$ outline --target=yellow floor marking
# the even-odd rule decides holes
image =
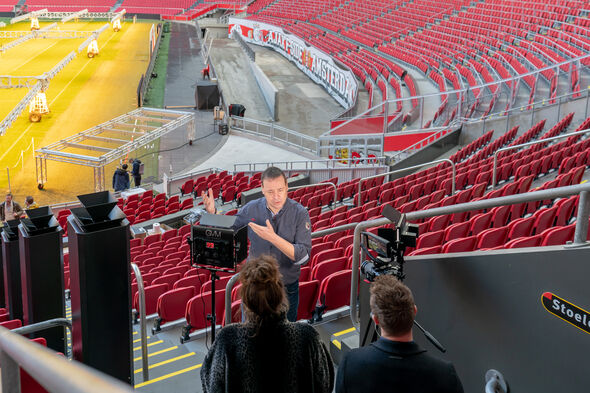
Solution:
[[[148,354],[148,358],[154,356],[164,353],[165,353],[178,348],[177,346],[173,346],[173,347],[168,348],[152,353]],[[137,361],[142,359],[141,355],[140,357],[135,358],[132,360]]]
[[[139,333],[134,331],[133,334],[137,334]]]
[[[340,351],[341,347],[341,343],[337,340],[333,340],[332,342]]]
[[[579,184],[583,184],[587,182],[589,180],[584,180]]]
[[[163,343],[163,340],[159,340],[149,344],[147,344],[147,347],[150,347],[158,344]],[[140,350],[141,348],[141,346],[133,348],[134,351]]]
[[[186,354],[173,358],[154,364],[149,366],[148,368],[151,369],[179,360],[195,355],[194,351]],[[138,373],[143,371],[143,367],[139,369],[134,371],[134,373]]]
[[[133,344],[134,343],[141,341],[141,338],[135,340],[133,340]],[[147,339],[152,338],[150,336],[146,336]]]
[[[333,334],[333,336],[337,337],[342,335],[345,334],[352,332],[356,330],[356,328],[352,327],[350,328]]]
[[[177,375],[191,371],[200,368],[203,364],[199,364],[194,366],[190,367],[159,377],[149,381],[143,382],[134,386],[136,389],[159,381],[173,377]]]

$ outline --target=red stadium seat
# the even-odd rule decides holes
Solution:
[[[575,223],[565,226],[550,228],[546,230],[539,235],[543,238],[541,246],[546,246],[565,245],[569,241],[573,241],[575,230]]]
[[[318,295],[320,285],[319,281],[315,280],[316,281],[299,282],[299,303],[298,307],[297,320],[306,319],[311,319]]]
[[[158,285],[152,285],[144,287],[145,293],[145,301],[146,315],[150,315],[155,313],[157,309],[157,304],[159,296],[165,293],[168,289],[168,284],[160,284]],[[133,307],[139,312],[139,293],[136,293],[134,297],[133,303]]]
[[[321,315],[323,312],[336,309],[350,304],[350,290],[352,270],[346,270],[334,273],[329,276],[323,281],[319,292],[318,301],[319,304],[318,309],[318,315]]]
[[[477,236],[470,236],[462,238],[452,240],[448,242],[443,246],[442,251],[444,253],[467,252],[474,251],[477,243]]]
[[[157,303],[157,310],[158,316],[155,321],[154,327],[152,331],[155,333],[161,330],[161,326],[168,322],[184,318],[187,304],[190,299],[194,297],[195,291],[193,287],[182,287],[180,288],[170,290],[159,296]]]
[[[543,238],[540,234],[534,236],[526,237],[522,237],[514,239],[505,244],[505,248],[516,248],[535,247],[540,246]]]
[[[185,329],[188,332],[198,329],[202,329],[206,327],[210,327],[211,323],[207,319],[207,315],[211,313],[211,292],[207,292],[203,294],[195,296],[189,300],[186,307],[185,318],[187,322],[187,325]],[[223,290],[216,290],[215,295],[215,302],[216,304],[215,309],[217,321],[222,321],[223,316],[225,291]]]
[[[340,257],[326,260],[314,266],[311,273],[311,280],[316,280],[322,283],[325,278],[333,273],[344,270],[346,268],[349,257],[344,256]]]

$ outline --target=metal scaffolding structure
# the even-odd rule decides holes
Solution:
[[[70,20],[79,18],[83,16],[84,14],[88,13],[88,9],[84,9],[77,12],[75,12],[69,15],[62,18],[60,22],[65,23]]]
[[[46,9],[43,9],[19,16],[11,19],[11,24],[12,24],[28,19],[33,16],[36,16],[37,18],[50,19],[61,19],[67,18],[73,15],[80,14],[73,18],[84,19],[111,19],[118,14],[111,12],[88,12],[81,14],[78,12],[50,12]]]
[[[187,135],[191,135],[195,128],[194,113],[142,107],[72,136],[36,150],[36,173],[38,186],[41,190],[47,181],[47,160],[73,164],[93,168],[94,174],[94,185],[95,191],[105,191],[105,166],[123,157],[130,152],[150,143],[173,130],[183,127],[187,128]],[[85,150],[87,154],[79,154],[70,150]],[[100,155],[91,155],[96,152]]]

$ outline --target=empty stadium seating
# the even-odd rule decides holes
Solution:
[[[478,109],[485,115],[501,109],[499,92],[504,84],[510,89],[514,87],[511,81],[493,84],[495,80],[516,77],[547,66],[581,56],[590,50],[587,18],[581,17],[584,10],[584,1],[562,1],[553,6],[546,1],[509,1],[489,0],[473,3],[466,0],[447,2],[444,7],[432,0],[376,2],[372,0],[335,1],[325,2],[314,0],[297,1],[289,0],[268,1],[260,0],[248,4],[248,18],[283,27],[344,63],[352,70],[369,92],[369,106],[379,104],[373,98],[384,100],[389,98],[387,91],[395,92],[396,98],[417,95],[413,80],[406,75],[403,81],[407,89],[400,89],[401,70],[406,66],[416,68],[442,92],[447,91],[447,84],[455,89],[462,89],[462,83],[471,87],[468,104],[463,108],[468,118]],[[527,98],[525,105],[544,98],[553,102],[558,93],[558,79],[567,80],[568,90],[575,97],[580,96],[579,67],[574,64],[540,72],[542,82],[529,75],[522,78],[516,89],[525,89]],[[440,107],[431,120],[425,120],[424,127],[448,124],[458,113],[459,105],[447,95],[442,95]],[[376,48],[378,52],[365,59],[365,47]],[[491,83],[485,90],[475,87],[483,83]],[[547,89],[537,89],[540,83],[547,84]],[[583,59],[582,64],[588,66],[590,59]],[[403,117],[405,122],[410,116],[407,112]],[[505,109],[511,104],[504,101]],[[569,33],[563,35],[562,28]],[[400,102],[397,110],[402,111]]]

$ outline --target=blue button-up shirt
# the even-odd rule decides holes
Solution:
[[[248,227],[248,237],[250,242],[249,259],[264,254],[269,254],[275,257],[279,264],[279,269],[283,277],[283,282],[287,285],[299,280],[300,266],[308,262],[310,258],[311,246],[311,224],[307,209],[297,202],[288,198],[280,211],[274,215],[268,207],[265,197],[263,197],[249,202],[241,208],[237,215],[233,228],[240,228],[252,222],[262,226],[266,226],[266,220],[269,220],[276,234],[287,241],[293,244],[295,260],[290,259],[272,244],[256,235],[252,229]]]

